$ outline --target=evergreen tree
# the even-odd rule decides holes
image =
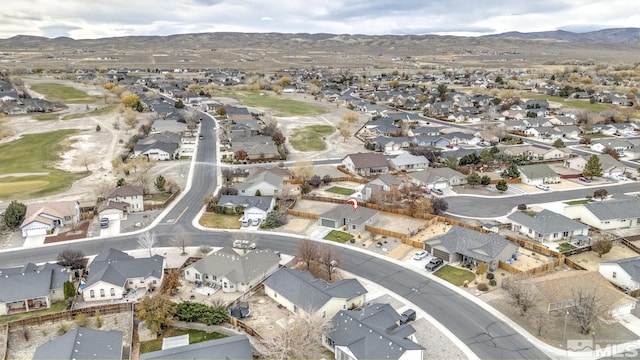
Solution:
[[[11,229],[15,229],[21,224],[24,219],[26,212],[26,205],[13,200],[5,210],[4,218],[4,222],[7,227]]]
[[[583,176],[588,177],[592,180],[594,176],[598,177],[602,176],[602,167],[599,159],[597,155],[591,155],[591,156],[588,160],[583,170]]]

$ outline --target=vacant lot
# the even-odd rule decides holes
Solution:
[[[289,140],[294,149],[298,151],[321,151],[327,149],[327,145],[323,138],[326,136],[332,134],[335,130],[334,126],[326,125],[312,125],[307,127],[293,129],[291,136]]]
[[[225,96],[239,100],[244,105],[248,107],[265,108],[271,109],[275,112],[273,115],[282,117],[319,115],[328,112],[322,108],[305,103],[304,103],[263,92],[225,92],[224,95]]]
[[[52,100],[56,99],[64,101],[65,103],[78,104],[92,104],[102,100],[102,98],[97,96],[91,96],[84,92],[75,88],[57,83],[37,83],[30,86],[32,90],[46,97],[47,99]]]
[[[83,113],[79,113],[69,114],[62,117],[62,120],[69,120],[82,118],[92,116],[99,116],[109,114],[117,108],[117,105],[113,104],[100,107],[88,112]]]
[[[570,260],[581,266],[586,268],[587,270],[598,271],[600,262],[612,261],[627,258],[639,256],[638,254],[622,244],[614,243],[610,252],[599,257],[597,253],[590,251],[568,257]]]

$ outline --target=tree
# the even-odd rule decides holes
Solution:
[[[322,270],[323,274],[328,282],[334,280],[336,272],[338,271],[338,263],[342,260],[340,255],[333,246],[326,245],[320,249],[319,254],[318,262],[319,266]]]
[[[592,326],[597,320],[601,307],[601,303],[600,298],[596,295],[595,290],[589,290],[578,288],[572,291],[574,306],[571,308],[570,313],[573,318],[578,324],[580,333],[584,335],[589,334],[592,328]]]
[[[433,199],[432,198],[431,202],[433,210],[433,214],[438,215],[442,215],[447,212],[448,207],[448,203],[442,198],[438,197]]]
[[[461,157],[458,163],[458,165],[462,166],[467,165],[473,165],[481,163],[482,161],[481,156],[476,153],[470,153]]]
[[[233,172],[231,169],[231,168],[226,167],[221,170],[222,177],[225,182],[226,183],[231,183],[234,177]]]
[[[149,185],[151,174],[151,169],[157,164],[157,160],[149,158],[142,156],[143,157],[138,157],[130,161],[128,164],[134,171],[133,175],[133,179],[136,184],[142,188],[145,194],[149,192]]]
[[[26,205],[13,200],[8,206],[5,211],[4,218],[4,223],[9,229],[13,229],[17,228],[21,224],[24,219],[26,212]]]
[[[149,253],[149,257],[153,256],[152,255],[152,251],[155,246],[157,243],[157,238],[155,233],[148,231],[146,231],[138,235],[138,237],[137,244],[143,249],[147,249]]]
[[[296,179],[303,181],[310,179],[313,174],[313,162],[310,160],[301,160],[296,161],[294,166],[290,169],[293,175]]]
[[[412,214],[430,214],[434,211],[433,210],[432,204],[430,200],[426,198],[421,197],[413,200],[410,205],[410,210]]]
[[[81,269],[85,267],[84,261],[84,257],[85,257],[84,253],[80,250],[76,250],[68,248],[60,252],[57,256],[57,264],[74,269]]]
[[[587,161],[583,170],[582,175],[591,179],[594,177],[598,177],[602,176],[602,168],[599,157],[596,155],[591,155]]]
[[[296,257],[305,264],[307,271],[311,270],[311,267],[314,261],[318,260],[319,247],[316,242],[309,239],[304,239],[298,243],[297,248],[297,253]]]
[[[496,189],[499,191],[503,192],[507,190],[508,189],[508,185],[507,185],[506,181],[502,180],[499,180],[496,184]]]
[[[483,175],[480,180],[480,184],[484,186],[486,186],[490,184],[491,182],[491,178],[487,175]]]
[[[534,285],[531,282],[531,274],[526,274],[524,275],[515,275],[509,278],[503,280],[501,285],[503,289],[505,289],[509,296],[512,304],[514,306],[519,310],[521,316],[525,315],[527,311],[535,305],[537,298]]]
[[[322,177],[321,179],[319,175],[313,175],[308,181],[309,185],[314,186],[312,187],[318,188],[322,183]]]
[[[508,179],[517,178],[520,176],[520,172],[516,163],[512,163],[499,175],[504,179]]]
[[[346,142],[346,140],[350,135],[351,134],[350,127],[349,123],[343,120],[336,125],[336,127],[339,131],[340,134],[343,138],[343,142]]]
[[[155,180],[154,182],[154,186],[158,192],[165,192],[166,181],[164,177],[162,175],[158,175]]]
[[[620,156],[620,154],[616,149],[606,146],[602,151],[603,154],[607,154],[614,158],[615,160],[619,160]]]
[[[101,130],[101,129],[100,125],[96,125],[96,129],[95,130],[96,132],[100,132]]]
[[[163,279],[160,290],[161,293],[166,295],[173,296],[177,293],[180,286],[181,285],[180,280],[180,272],[176,269],[172,269],[167,272]]]
[[[467,182],[473,187],[475,187],[475,185],[479,184],[481,180],[481,178],[479,174],[475,172],[471,172],[467,177]]]
[[[191,239],[189,235],[184,233],[176,233],[170,241],[171,245],[177,247],[178,247],[182,250],[181,255],[186,255],[186,247],[190,246],[191,244]]]
[[[595,198],[600,198],[601,200],[601,201],[608,197],[608,191],[605,189],[597,189],[599,190],[595,190],[593,196]]]
[[[181,101],[183,100],[179,100],[175,102],[174,107],[178,109],[180,109],[185,108],[185,104]]]
[[[144,321],[147,328],[154,333],[161,334],[166,327],[168,323],[172,321],[176,312],[176,308],[175,303],[167,296],[162,294],[158,294],[154,296],[146,296],[141,300],[136,307],[136,316],[139,320]]]
[[[446,94],[448,90],[448,88],[446,84],[439,84],[437,88],[438,94],[441,101],[445,101],[446,99]]]
[[[176,307],[176,316],[179,320],[189,322],[199,322],[209,326],[212,325],[216,325],[228,320],[228,310],[223,306],[210,306],[194,302],[186,301],[178,304]]]
[[[476,274],[478,275],[482,275],[486,273],[488,269],[488,267],[487,263],[483,262],[482,262],[477,266],[476,270]]]
[[[591,245],[591,249],[599,255],[599,257],[602,257],[602,255],[606,254],[611,251],[613,245],[612,241],[601,239],[596,241]]]
[[[234,153],[234,158],[238,160],[242,161],[246,159],[247,159],[247,153],[245,150],[241,149]]]
[[[322,336],[329,331],[329,317],[311,316],[315,312],[311,309],[300,309],[292,322],[288,322],[284,327],[279,327],[265,334],[262,343],[262,355],[264,358],[277,360],[300,359],[310,359],[320,353],[325,349],[322,344]]]
[[[344,121],[348,124],[350,125],[356,123],[358,120],[358,114],[354,112],[349,112],[344,115],[342,119]]]
[[[76,294],[76,289],[74,283],[71,281],[65,281],[63,285],[63,291],[65,300],[66,299],[72,299]]]
[[[326,186],[326,184],[330,184],[332,180],[332,179],[331,175],[327,174],[322,177],[322,181]],[[640,167],[639,170],[640,172]]]
[[[552,146],[556,148],[562,148],[567,147],[562,139],[557,139],[553,142]]]
[[[124,107],[135,110],[139,109],[139,108],[141,104],[140,97],[138,94],[128,93],[124,93],[121,97],[121,102]]]

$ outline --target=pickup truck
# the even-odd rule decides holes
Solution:
[[[428,271],[433,271],[438,267],[443,264],[443,260],[439,258],[433,258],[425,265],[425,269],[430,270]]]

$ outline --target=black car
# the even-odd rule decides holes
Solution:
[[[100,227],[103,228],[108,228],[109,226],[109,218],[104,217],[100,219]]]
[[[439,258],[433,258],[425,265],[425,269],[430,270],[428,271],[433,271],[438,267],[443,264],[443,260]]]
[[[401,326],[403,324],[405,324],[416,319],[416,311],[412,309],[407,309],[409,310],[405,310],[401,315],[400,322]]]

